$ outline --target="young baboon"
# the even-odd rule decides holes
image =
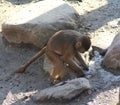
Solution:
[[[82,35],[78,32],[73,30],[62,30],[57,32],[49,39],[49,40],[46,46],[44,47],[36,54],[25,64],[20,68],[19,69],[17,72],[21,73],[24,72],[27,67],[34,61],[39,57],[45,53],[54,66],[51,75],[54,78],[63,78],[65,76],[66,70],[65,65],[66,65],[73,70],[80,76],[84,76],[84,73],[83,68],[85,69],[87,70],[88,68],[86,64],[82,58],[80,54],[81,53],[83,53],[89,49],[91,45],[91,41],[88,35]],[[82,69],[81,66],[83,67]]]

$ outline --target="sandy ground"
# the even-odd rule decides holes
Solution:
[[[4,105],[57,105],[110,105],[120,105],[119,101],[120,99],[119,94],[120,78],[119,76],[115,76],[109,73],[110,72],[106,72],[100,67],[95,70],[99,69],[95,75],[90,80],[90,81],[94,88],[93,87],[93,92],[91,95],[87,95],[83,94],[80,96],[70,101],[64,102],[63,101],[57,102],[52,101],[52,102],[39,103],[35,103],[30,99],[30,95],[32,95],[38,90],[40,90],[46,88],[50,86],[49,76],[43,70],[42,66],[43,62],[43,58],[40,59],[33,63],[27,70],[24,74],[14,74],[13,72],[22,64],[28,60],[31,56],[35,54],[38,50],[34,48],[28,47],[19,46],[11,45],[5,41],[2,37],[2,33],[0,33],[0,103],[1,105],[4,99],[7,104],[3,104]],[[105,48],[110,44],[114,36],[119,32],[120,32],[120,0],[83,0],[83,2],[75,2],[70,1],[69,3],[79,12],[80,16],[80,21],[81,21],[79,30],[78,31],[85,33],[89,33],[92,37],[92,44],[95,45]],[[18,0],[13,0],[14,1],[12,2],[5,2],[4,0],[0,1],[0,26],[1,28],[1,24],[5,22],[8,18],[25,7],[29,5],[29,3],[25,2],[22,0],[18,2],[15,2]],[[15,4],[20,4],[21,2],[21,5],[17,5]],[[12,1],[12,0],[8,0],[8,1]]]

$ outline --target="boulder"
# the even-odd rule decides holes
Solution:
[[[75,79],[74,79],[67,81],[59,83],[52,87],[48,88],[45,89],[40,91],[41,92],[38,92],[32,97],[34,101],[44,101],[54,99],[59,100],[63,99],[65,100],[69,100],[75,97],[76,96],[77,96],[84,91],[87,90],[91,89],[91,84],[90,86],[89,80],[88,80],[85,78],[77,78]]]
[[[47,42],[48,40],[56,31],[64,29],[77,29],[78,27],[79,14],[78,14],[74,8],[68,5],[68,4],[61,0],[52,0],[52,3],[51,0],[45,0],[43,1],[38,1],[40,2],[30,4],[30,5],[22,10],[15,14],[12,15],[14,16],[10,18],[3,24],[2,25],[2,30],[3,36],[9,43],[13,43],[20,44],[20,43],[31,44],[35,46],[40,48],[44,46]]]
[[[104,67],[109,69],[109,71],[110,71],[114,74],[118,75],[119,74],[120,76],[120,33],[118,33],[113,40],[107,51],[107,52],[104,57],[102,64]]]

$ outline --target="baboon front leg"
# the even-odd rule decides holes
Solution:
[[[74,57],[69,57],[66,55],[62,56],[61,58],[67,65],[68,63],[68,67],[76,73],[77,73],[77,77],[78,76],[81,77],[79,76],[84,76],[84,73],[82,69],[79,64],[75,61]]]
[[[87,65],[79,53],[77,52],[75,56],[76,58],[76,60],[77,58],[79,62],[83,67],[84,69],[88,70],[88,66]]]

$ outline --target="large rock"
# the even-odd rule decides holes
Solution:
[[[82,92],[88,89],[91,89],[91,84],[90,86],[89,80],[88,80],[85,78],[77,78],[72,80],[66,81],[63,83],[59,83],[52,87],[44,89],[45,90],[42,90],[33,96],[33,100],[36,101],[44,101],[52,99],[59,99],[57,100],[62,99],[71,99],[78,95]]]
[[[120,74],[120,33],[118,33],[113,40],[113,41],[109,47],[107,53],[106,53],[102,63],[103,66],[107,68],[112,72],[115,74]]]
[[[57,31],[63,29],[77,29],[79,21],[78,23],[78,21],[79,15],[74,8],[73,8],[61,0],[52,0],[52,3],[51,0],[44,0],[30,5],[19,12],[15,14],[13,14],[13,17],[12,17],[2,25],[2,29],[3,35],[8,42],[13,43],[17,43],[17,44],[21,43],[25,43],[32,44],[40,48],[44,46],[47,42],[50,37]]]

